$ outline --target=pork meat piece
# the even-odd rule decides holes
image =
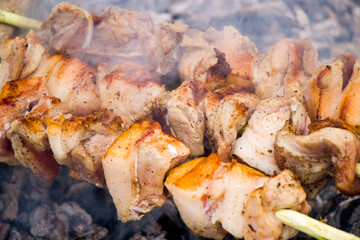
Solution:
[[[342,96],[340,102],[340,119],[344,120],[348,124],[354,128],[357,134],[360,134],[360,98],[359,94],[360,88],[360,62],[358,59],[354,64],[351,74],[352,74],[350,79],[347,85],[343,91]]]
[[[185,145],[175,138],[167,134],[163,133],[159,124],[151,120],[147,120],[134,124],[115,140],[115,141],[107,150],[102,160],[107,186],[117,209],[118,218],[124,222],[141,219],[144,215],[156,207],[161,206],[166,202],[166,192],[164,188],[164,179],[167,172],[172,168],[185,160],[191,151]]]
[[[172,170],[166,180],[165,185],[171,194],[183,220],[188,227],[197,235],[208,238],[222,239],[228,232],[237,238],[254,239],[252,235],[248,233],[249,225],[253,223],[253,218],[256,218],[256,225],[253,226],[255,231],[260,233],[273,229],[275,230],[267,235],[272,239],[277,239],[281,236],[287,239],[293,236],[297,232],[292,229],[283,228],[283,226],[274,216],[275,210],[290,208],[301,212],[308,213],[310,209],[305,201],[306,195],[299,182],[291,172],[287,170],[274,177],[268,177],[257,171],[234,160],[234,161],[227,163],[222,162],[218,155],[213,153],[207,157],[204,157],[192,160]],[[268,197],[260,204],[254,200],[259,192]],[[279,183],[281,186],[276,192],[272,192]],[[285,196],[291,194],[288,202]],[[271,223],[265,220],[275,218]],[[257,214],[261,211],[261,217]]]
[[[288,239],[293,237],[297,234],[297,230],[291,227],[284,225],[280,220],[275,217],[275,213],[279,210],[284,209],[290,209],[307,215],[311,209],[310,205],[306,201],[306,194],[296,175],[289,170],[283,170],[280,174],[269,179],[269,181],[262,187],[254,190],[251,194],[247,202],[245,216],[246,221],[244,237],[246,239]]]
[[[80,117],[69,114],[65,115],[61,113],[55,117],[46,119],[46,132],[48,136],[51,149],[58,164],[70,167],[70,176],[76,179],[85,180],[99,187],[105,186],[105,181],[102,164],[102,159],[103,155],[107,149],[113,142],[124,130],[122,120],[111,111],[105,109],[83,117]]]
[[[14,156],[13,150],[11,144],[6,135],[6,133],[9,129],[13,121],[24,116],[43,96],[47,94],[47,91],[43,84],[42,78],[33,78],[31,79],[26,79],[7,81],[1,90],[0,95],[0,161],[6,163],[10,165],[19,164],[19,163]]]
[[[8,39],[4,42],[1,49],[0,85],[1,89],[7,81],[11,80],[30,78],[34,78],[31,75],[39,66],[43,60],[49,54],[40,42],[33,31],[30,31],[26,37],[19,37]]]
[[[213,147],[213,151],[218,153],[218,154],[223,161],[229,161],[232,157],[236,138],[238,133],[247,123],[252,113],[254,112],[255,108],[260,101],[256,95],[249,93],[243,88],[236,85],[228,85],[206,95],[204,104],[206,120],[206,135]]]
[[[341,118],[341,99],[344,98],[344,94],[343,90],[352,88],[353,87],[346,88],[353,73],[354,65],[356,61],[356,57],[350,54],[346,54],[336,58],[334,61],[321,65],[308,83],[307,92],[304,94],[310,118],[314,121],[319,121],[330,117]],[[349,101],[344,99],[347,103]]]
[[[39,36],[44,43],[52,50],[57,53],[64,53],[73,57],[77,57],[93,65],[97,65],[102,62],[108,62],[112,65],[116,65],[123,60],[128,60],[143,66],[152,72],[163,75],[173,69],[179,58],[180,52],[180,43],[182,39],[182,35],[188,30],[188,26],[181,24],[176,24],[164,23],[154,24],[149,14],[144,12],[130,11],[126,11],[115,8],[110,8],[100,15],[90,14],[85,10],[69,3],[59,3],[52,11],[49,17],[42,26]]]
[[[261,99],[265,99],[277,96],[297,97],[301,101],[303,101],[303,90],[312,75],[317,69],[318,65],[317,52],[311,42],[307,40],[287,39],[282,39],[276,43],[268,50],[266,54],[256,66],[254,73],[255,92]]]
[[[315,131],[308,134],[300,134],[296,133],[298,126],[293,123],[289,123],[281,130],[277,134],[275,142],[275,155],[278,166],[282,169],[289,169],[299,176],[299,178],[307,194],[308,199],[313,199],[325,187],[334,176],[336,188],[344,194],[349,195],[359,194],[360,188],[360,180],[355,177],[355,171],[356,165],[360,156],[360,143],[355,134],[348,130],[346,126],[342,126],[340,122],[336,122],[321,123],[321,127],[317,127]]]
[[[53,8],[48,18],[43,23],[41,29],[38,34],[42,42],[50,49],[58,53],[77,55],[80,50],[89,46],[93,36],[94,26],[93,18],[91,14],[85,10],[75,5],[65,2],[61,2]]]
[[[150,117],[152,110],[153,102],[154,98],[165,92],[165,86],[161,84],[152,76],[148,70],[139,65],[129,62],[122,62],[102,78],[99,85],[100,91],[100,99],[102,108],[112,109],[116,115],[122,116],[121,117],[128,128],[133,122],[145,119]]]
[[[49,61],[55,61],[60,60],[52,67],[51,72],[47,77],[46,86],[50,95],[58,98],[67,105],[70,110],[70,112],[79,115],[86,115],[96,110],[100,110],[100,102],[99,91],[97,81],[97,75],[96,68],[85,63],[76,58],[69,58],[61,56],[60,59],[53,59]]]
[[[156,107],[164,117],[167,125],[170,129],[171,133],[188,147],[190,148],[191,154],[193,156],[199,156],[204,154],[204,143],[203,145],[205,130],[205,113],[203,105],[204,105],[203,101],[207,92],[204,81],[197,79],[189,79],[183,82],[180,87],[170,92],[167,92],[163,94],[156,99]]]
[[[241,137],[236,140],[235,144],[234,155],[247,164],[269,175],[272,175],[276,172],[280,172],[280,169],[277,165],[274,154],[274,143],[277,132],[282,129],[288,120],[294,121],[299,125],[307,127],[310,121],[304,104],[299,102],[296,98],[284,98],[277,97],[263,100],[258,104],[254,112],[251,116],[245,129]]]
[[[31,169],[34,174],[41,177],[46,180],[50,181],[54,180],[58,172],[59,166],[53,157],[46,132],[45,118],[54,116],[62,112],[66,113],[68,111],[66,106],[58,99],[53,97],[44,96],[25,116],[12,122],[10,128],[7,132],[7,137],[11,142],[15,157],[20,163],[22,165]]]
[[[189,30],[183,37],[181,45],[185,49],[179,63],[179,72],[182,79],[184,80],[190,77],[196,77],[206,72],[208,68],[217,62],[217,58],[215,49],[217,49],[225,54],[226,61],[230,64],[231,71],[228,78],[229,83],[232,83],[243,86],[249,90],[253,90],[253,73],[255,66],[261,55],[260,51],[256,48],[255,44],[246,37],[242,35],[232,26],[225,26],[222,32],[219,32],[213,28],[209,28],[205,33],[198,30]]]

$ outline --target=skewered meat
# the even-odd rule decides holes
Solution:
[[[189,28],[185,25],[177,24],[162,23],[154,25],[150,17],[147,13],[142,13],[135,11],[121,11],[115,8],[110,8],[100,16],[96,15],[92,15],[76,6],[68,3],[59,3],[52,11],[48,19],[45,21],[39,34],[40,38],[43,42],[48,44],[49,48],[56,52],[68,54],[73,57],[78,57],[94,65],[98,64],[105,61],[115,65],[122,60],[129,60],[143,66],[152,72],[160,74],[165,74],[173,68],[179,57],[180,51],[179,45],[182,39],[183,34]],[[73,41],[75,35],[76,41]]]
[[[247,37],[243,36],[232,26],[225,26],[222,32],[218,32],[213,28],[209,28],[205,33],[197,30],[189,30],[186,35],[184,35],[181,45],[185,50],[179,62],[179,72],[182,79],[193,78],[205,73],[210,66],[214,65],[217,61],[217,54],[215,48],[224,53],[228,63],[232,69],[229,75],[229,82],[234,84],[243,86],[249,90],[253,90],[253,73],[255,66],[261,55],[254,43],[250,41]]]
[[[47,53],[46,49],[42,45],[38,39],[33,31],[30,31],[25,38],[21,37],[14,38],[6,40],[3,44],[1,48],[1,56],[0,79],[0,87],[3,87],[6,81],[20,79],[31,78],[30,76],[39,66],[43,59]]]
[[[313,75],[312,79],[309,83],[309,92],[305,95],[310,118],[314,121],[323,120],[330,117],[341,118],[341,109],[340,102],[343,97],[343,90],[347,85],[353,73],[353,70],[356,59],[354,55],[347,54],[338,57],[332,62],[323,65],[318,68],[317,72]]]
[[[34,33],[30,31],[26,38],[21,38],[9,39],[2,47],[3,51],[1,56],[4,62],[1,66],[0,77],[0,85],[12,79],[42,77],[43,83],[46,87],[49,95],[58,98],[67,105],[72,112],[85,115],[100,109],[100,103],[99,92],[97,84],[97,79],[96,68],[92,67],[76,58],[69,58],[58,55],[51,56],[48,52],[40,43]]]
[[[117,66],[102,78],[99,84],[101,104],[102,108],[112,109],[116,115],[121,116],[126,126],[129,127],[132,123],[143,119],[150,116],[152,109],[152,103],[153,99],[165,91],[165,86],[161,84],[150,74],[148,70],[136,64],[129,62],[123,62]]]
[[[163,181],[168,170],[183,162],[190,153],[189,149],[185,145],[175,138],[162,132],[159,124],[151,120],[147,120],[139,123],[135,123],[120,136],[115,141],[107,150],[102,160],[106,182],[110,193],[116,206],[119,219],[124,222],[132,220],[139,220],[144,215],[156,207],[163,205],[166,199]]]
[[[340,118],[355,129],[357,134],[360,134],[360,98],[359,94],[360,82],[360,62],[358,59],[354,64],[352,74],[347,86],[343,91],[341,100],[340,105]]]
[[[100,109],[100,105],[99,90],[97,85],[96,68],[92,67],[76,58],[70,58],[61,57],[60,61],[53,67],[50,74],[47,79],[46,85],[50,96],[54,96],[58,98],[68,106],[72,113],[75,113],[79,115],[85,115]]]
[[[18,161],[14,157],[13,150],[11,144],[6,135],[6,133],[9,129],[11,125],[10,125],[15,119],[23,117],[27,111],[31,110],[32,107],[39,101],[42,96],[47,94],[47,90],[43,87],[43,83],[42,78],[33,78],[31,79],[27,79],[15,80],[6,82],[1,90],[0,97],[0,161],[6,163],[10,165],[18,164]]]
[[[317,58],[317,52],[310,41],[306,40],[286,39],[282,39],[273,45],[268,51],[265,56],[256,66],[254,73],[255,92],[261,99],[265,99],[277,96],[297,97],[299,101],[303,101],[303,92],[307,85],[308,78],[315,72],[319,64]]]
[[[280,169],[277,165],[274,154],[274,145],[276,134],[280,129],[282,129],[286,122],[290,119],[302,126],[308,126],[309,121],[306,109],[304,105],[294,98],[281,98],[272,98],[261,101],[250,118],[247,126],[241,137],[236,140],[234,154],[247,164],[271,176],[275,172],[280,172]]]
[[[70,176],[74,178],[88,181],[100,187],[106,186],[102,164],[102,159],[103,155],[107,149],[113,142],[124,130],[121,119],[112,112],[105,109],[83,117],[79,117],[72,115],[66,115],[60,114],[52,118],[50,117],[46,119],[46,123],[47,127],[46,132],[48,136],[51,149],[57,162],[61,165],[67,165],[70,169]]]
[[[258,97],[256,95],[249,93],[244,89],[242,87],[231,84],[207,94],[205,98],[204,107],[205,109],[206,123],[205,127],[206,131],[206,135],[212,144],[214,153],[216,151],[223,161],[227,161],[231,159],[236,138],[238,133],[246,124],[251,115],[254,111],[259,101]]]
[[[57,98],[45,96],[39,100],[39,102],[23,117],[12,122],[10,128],[7,132],[7,136],[11,143],[15,158],[24,166],[30,168],[35,175],[40,176],[46,180],[54,180],[58,172],[59,166],[53,157],[49,144],[46,129],[45,118],[54,116],[60,113],[68,111],[66,106]]]
[[[234,161],[230,163],[223,163],[217,154],[212,154],[208,157],[203,157],[188,162],[172,170],[164,184],[173,196],[176,205],[186,225],[198,235],[205,237],[219,239],[223,238],[227,231],[237,238],[256,239],[267,237],[271,239],[287,239],[295,235],[296,231],[290,228],[284,228],[280,221],[275,218],[274,212],[280,209],[288,208],[305,213],[309,212],[310,208],[305,199],[306,195],[299,182],[289,169],[274,177],[268,177],[251,168]],[[287,197],[291,194],[291,200]]]
[[[42,23],[42,30],[38,34],[40,39],[53,50],[67,54],[71,54],[73,51],[77,52],[84,48],[88,47],[90,45],[93,34],[93,18],[91,14],[84,9],[66,2],[62,2],[54,7],[48,18]],[[46,41],[42,40],[46,39]]]
[[[172,134],[186,145],[190,150],[192,156],[200,155],[204,154],[204,147],[203,143],[205,128],[205,114],[203,108],[203,100],[207,91],[203,81],[195,79],[190,79],[182,83],[182,85],[176,89],[168,93],[161,95],[156,101],[157,106],[164,115],[166,122],[170,129]]]
[[[321,128],[307,135],[295,134],[299,127],[295,124],[289,123],[281,130],[277,133],[275,144],[275,154],[278,165],[281,169],[289,169],[299,176],[301,182],[306,192],[309,199],[313,199],[325,187],[332,177],[335,177],[335,186],[343,193],[347,195],[354,195],[360,193],[360,180],[355,177],[355,167],[360,155],[360,143],[355,134],[348,130],[343,126],[344,129],[336,128],[342,124],[330,123],[323,123]]]

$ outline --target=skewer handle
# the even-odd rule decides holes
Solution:
[[[285,224],[292,227],[313,237],[317,239],[321,239],[338,240],[340,239],[345,240],[360,240],[360,238],[352,234],[343,231],[338,229],[319,221],[312,218],[308,216],[292,210],[280,210],[275,213],[275,216]]]
[[[2,10],[0,8],[0,22],[15,26],[20,28],[39,29],[41,28],[42,22],[16,14]]]

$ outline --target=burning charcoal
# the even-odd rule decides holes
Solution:
[[[30,230],[31,234],[37,237],[45,237],[50,235],[55,226],[54,225],[56,217],[54,213],[49,205],[38,206],[30,215],[30,219],[29,217],[31,229]]]

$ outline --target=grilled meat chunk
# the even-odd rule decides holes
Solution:
[[[31,169],[35,175],[40,176],[46,180],[54,180],[58,172],[59,166],[53,157],[46,132],[45,118],[55,116],[60,113],[68,111],[66,106],[57,98],[44,96],[39,101],[34,108],[23,117],[12,122],[10,128],[7,132],[7,137],[11,142],[15,157],[22,165]]]
[[[188,162],[172,170],[165,183],[166,187],[172,195],[176,205],[184,222],[195,234],[209,238],[221,239],[228,232],[237,238],[254,239],[254,233],[249,233],[249,228],[253,227],[256,232],[260,234],[264,233],[274,226],[276,227],[273,232],[266,234],[273,239],[277,239],[281,236],[286,239],[295,235],[296,230],[283,228],[283,226],[274,216],[275,211],[280,209],[289,208],[306,213],[308,213],[310,209],[305,200],[306,195],[299,182],[291,172],[287,170],[274,177],[268,177],[259,172],[237,162],[235,160],[229,163],[223,163],[217,154],[212,154],[209,156],[196,159]],[[286,196],[290,193],[294,195],[291,201],[286,201]],[[277,185],[282,186],[277,189],[275,195],[274,189]],[[265,196],[262,202],[258,194]],[[266,221],[268,219],[274,219],[273,223]],[[257,224],[252,222],[256,218]],[[261,218],[259,214],[261,211]]]
[[[341,118],[341,98],[344,101],[349,102],[349,100],[344,98],[344,93],[343,91],[348,84],[353,73],[354,66],[356,59],[355,55],[346,54],[336,58],[334,61],[320,66],[309,82],[307,95],[305,93],[306,104],[308,108],[310,118],[314,121],[319,121],[330,117]],[[345,89],[352,88],[351,86]]]
[[[277,165],[274,154],[274,143],[277,132],[284,127],[285,123],[290,119],[300,125],[305,126],[309,125],[309,121],[306,109],[304,105],[294,98],[281,98],[272,98],[261,101],[250,118],[247,126],[241,137],[236,140],[235,145],[234,154],[244,162],[253,167],[269,175],[280,172],[280,169]]]
[[[55,6],[47,20],[45,21],[39,34],[40,39],[53,51],[59,53],[64,53],[73,57],[77,57],[93,65],[97,65],[102,62],[108,62],[112,65],[118,64],[121,60],[126,60],[134,62],[146,68],[150,71],[162,75],[172,70],[178,60],[180,53],[180,44],[183,33],[187,31],[188,26],[180,24],[161,23],[154,25],[149,14],[144,12],[130,11],[124,11],[114,8],[110,8],[100,16],[95,14],[91,15],[87,11],[69,3],[60,3]]]
[[[203,105],[203,100],[207,92],[207,90],[203,81],[195,79],[190,79],[182,83],[182,85],[173,91],[163,94],[156,99],[156,105],[165,118],[166,123],[169,127],[172,134],[190,148],[191,154],[193,156],[202,155],[204,152],[204,147],[203,143],[205,130],[205,115]]]
[[[218,32],[213,28],[209,28],[205,33],[197,30],[189,30],[183,38],[181,45],[185,50],[179,63],[179,72],[182,79],[193,78],[205,73],[210,66],[214,65],[217,61],[217,56],[215,49],[217,49],[225,54],[225,57],[232,70],[228,78],[228,81],[237,85],[241,85],[249,90],[253,90],[253,73],[255,66],[261,55],[254,43],[250,41],[247,37],[243,36],[232,26],[225,26],[222,32]]]
[[[261,99],[265,99],[277,96],[297,97],[301,102],[303,99],[303,88],[305,88],[309,78],[316,70],[319,64],[317,58],[317,52],[310,41],[306,40],[286,39],[282,39],[273,45],[267,52],[265,56],[256,66],[254,73],[255,92]]]
[[[297,230],[291,227],[285,225],[275,217],[275,212],[282,209],[290,209],[301,213],[308,214],[311,209],[306,200],[306,194],[299,181],[295,175],[290,170],[284,170],[278,175],[269,179],[267,183],[260,188],[256,189],[252,192],[248,201],[247,200],[245,217],[247,225],[245,225],[245,231],[244,235],[245,239],[288,239],[293,237],[297,234]]]
[[[355,128],[357,134],[360,134],[360,98],[359,94],[360,86],[360,62],[358,59],[354,64],[351,73],[351,77],[346,87],[343,91],[341,100],[339,104],[340,114],[340,119],[344,120],[348,124],[354,128]]]
[[[341,124],[330,123],[322,123],[322,127],[318,128],[309,134],[302,134],[296,133],[298,126],[294,123],[289,123],[281,130],[277,134],[275,142],[275,155],[278,166],[282,169],[289,169],[299,176],[302,185],[307,193],[308,199],[313,199],[325,187],[332,177],[335,177],[335,185],[343,194],[350,195],[360,194],[360,180],[355,177],[355,172],[356,164],[360,156],[360,143],[355,134],[348,130],[343,125],[343,129],[338,128]]]
[[[43,83],[46,87],[49,95],[58,98],[67,105],[72,112],[77,114],[84,115],[91,113],[92,111],[100,109],[100,103],[99,92],[97,84],[97,75],[96,68],[92,67],[76,58],[69,58],[59,55],[50,56],[49,52],[45,49],[36,37],[34,32],[30,31],[26,38],[20,38],[10,39],[3,44],[1,53],[2,63],[0,70],[0,88],[8,81],[21,78],[28,78],[43,77]]]
[[[47,76],[46,86],[50,95],[58,98],[67,105],[71,112],[78,115],[85,115],[89,114],[93,111],[100,109],[100,103],[99,92],[97,84],[97,77],[96,68],[92,67],[76,58],[72,58],[60,57],[60,60],[52,67],[51,74]]]
[[[63,2],[56,5],[52,10],[48,18],[43,23],[41,29],[38,34],[43,43],[50,49],[56,52],[66,54],[74,54],[89,46],[93,36],[93,18],[91,14],[84,9],[69,3]]]
[[[33,31],[30,31],[26,37],[20,37],[8,39],[4,42],[1,49],[0,85],[1,89],[7,81],[11,80],[15,80],[20,78],[24,79],[34,77],[30,75],[39,67],[39,66],[43,59],[47,57],[48,53],[42,45],[38,39]]]
[[[43,96],[47,94],[47,90],[43,87],[43,83],[42,78],[33,78],[31,79],[27,79],[15,80],[6,82],[1,90],[0,95],[0,161],[6,163],[10,165],[18,164],[18,161],[14,157],[13,150],[11,144],[6,135],[6,133],[9,129],[13,121],[24,116]]]
[[[138,123],[135,123],[119,137],[115,141],[107,150],[102,161],[107,185],[117,209],[118,218],[124,222],[132,220],[138,220],[154,208],[163,205],[166,199],[166,194],[164,190],[164,181],[165,175],[169,169],[184,161],[190,152],[185,145],[175,138],[162,132],[159,124],[151,120],[146,120]]]
[[[102,78],[99,84],[101,104],[102,108],[112,109],[116,115],[122,116],[121,117],[128,128],[133,122],[141,120],[151,115],[153,99],[165,91],[165,86],[159,83],[149,72],[149,71],[139,65],[129,62],[123,62],[117,66]]]
[[[256,95],[249,93],[241,87],[234,85],[228,85],[224,87],[207,94],[205,98],[204,104],[206,119],[206,135],[212,145],[214,153],[216,151],[223,161],[228,161],[231,159],[234,148],[235,141],[238,133],[246,124],[252,113],[254,112],[255,108],[260,101]]]
[[[47,127],[46,132],[48,136],[51,149],[57,162],[61,165],[67,165],[70,169],[70,176],[74,178],[88,181],[100,187],[105,186],[105,181],[102,164],[102,157],[106,150],[112,143],[124,130],[121,119],[111,111],[105,109],[98,112],[95,112],[87,116],[82,117],[78,117],[70,114],[66,115],[60,114],[53,118],[47,118],[46,123]]]

